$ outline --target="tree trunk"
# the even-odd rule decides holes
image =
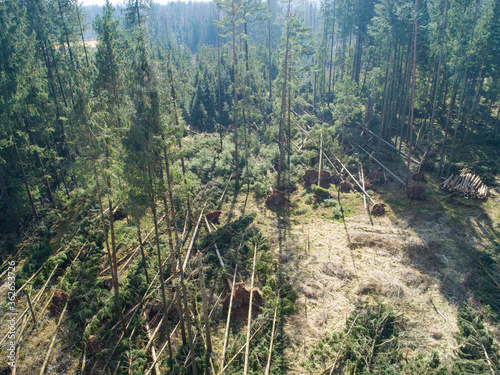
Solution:
[[[168,341],[168,345],[169,357],[171,360],[173,356],[170,337],[170,329],[168,321],[168,307],[166,297],[166,291],[164,279],[163,264],[161,254],[159,239],[159,234],[157,217],[156,206],[155,194],[153,184],[153,180],[150,163],[148,163],[148,167],[150,187],[151,207],[153,215],[157,253],[159,269],[159,276],[161,288],[162,296],[163,309],[165,318],[163,319],[167,333]]]
[[[217,51],[218,57],[217,64],[218,86],[218,115],[219,125],[220,141],[220,145],[221,151],[223,148],[223,135],[221,116],[221,88],[220,65],[220,30],[218,25],[217,30]],[[220,12],[219,8],[217,11],[217,20],[219,23]]]
[[[436,77],[436,82],[434,94],[433,105],[430,123],[429,136],[426,150],[422,158],[422,162],[427,158],[431,150],[433,142],[433,134],[435,113],[438,95],[439,83],[440,74],[442,62],[444,44],[445,44],[446,29],[447,25],[448,13],[449,4],[448,0],[444,0],[446,4],[445,7],[445,15],[441,37],[440,53],[437,72]]]
[[[286,21],[287,23],[286,37],[285,48],[284,73],[284,77],[282,93],[282,115],[279,134],[280,154],[277,175],[277,180],[276,189],[280,191],[281,185],[281,178],[283,158],[284,130],[286,118],[286,108],[287,84],[288,62],[288,54],[289,40],[290,28],[289,24],[291,7],[291,0],[288,0],[288,8]]]
[[[235,9],[235,5],[233,0],[232,7],[232,40],[233,52],[234,74],[234,98],[235,102],[234,107],[234,126],[233,126],[235,149],[235,183],[238,184],[239,176],[239,167],[238,144],[238,103],[237,80],[237,63],[236,52],[235,29],[235,20],[237,9]]]
[[[417,22],[417,10],[418,0],[415,0],[414,11],[414,31],[413,54],[413,59],[412,82],[411,104],[410,121],[410,126],[409,130],[410,134],[408,154],[406,185],[408,186],[410,175],[410,170],[411,156],[413,148],[412,146],[413,140],[413,133],[414,111],[415,91],[416,69],[416,57],[417,35],[417,29],[418,31]]]
[[[145,253],[142,239],[141,232],[140,220],[137,220],[137,232],[140,250],[141,252],[143,262],[143,266],[145,274],[147,284],[150,285],[150,281],[148,272],[147,267],[147,265]]]

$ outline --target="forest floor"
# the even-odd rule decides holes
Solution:
[[[486,202],[458,197],[451,200],[448,193],[439,189],[439,180],[427,182],[428,193],[423,201],[413,201],[406,198],[404,188],[391,184],[385,186],[371,197],[378,203],[386,203],[386,214],[381,217],[373,217],[371,222],[363,203],[362,195],[356,192],[340,193],[340,201],[345,213],[345,220],[332,218],[332,208],[304,203],[305,189],[300,188],[288,197],[292,203],[290,208],[276,212],[267,209],[262,200],[257,200],[250,194],[245,208],[246,187],[242,187],[238,199],[222,207],[224,214],[221,222],[243,213],[256,212],[257,216],[254,222],[271,240],[271,247],[281,261],[285,272],[298,295],[296,314],[289,316],[284,329],[289,343],[285,353],[289,366],[288,373],[307,374],[318,373],[308,357],[315,344],[328,333],[346,329],[347,318],[357,307],[367,303],[373,305],[380,303],[392,306],[397,315],[402,317],[404,329],[400,336],[402,356],[411,357],[435,350],[445,363],[452,360],[457,344],[454,336],[457,332],[457,310],[464,299],[481,311],[481,306],[474,294],[474,287],[483,281],[475,279],[472,266],[480,253],[491,244],[490,240],[500,229],[500,194],[492,189]],[[500,328],[486,319],[486,325],[499,341]],[[333,197],[337,197],[334,186],[330,190]]]

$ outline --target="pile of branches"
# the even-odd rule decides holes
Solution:
[[[480,177],[464,170],[463,170],[457,175],[453,174],[444,181],[441,186],[442,189],[450,191],[456,191],[466,196],[482,199],[486,198],[488,192],[488,188],[482,181]]]

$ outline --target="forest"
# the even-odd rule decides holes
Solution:
[[[159,4],[144,0],[127,0],[120,5],[84,6],[75,0],[0,0],[0,374],[318,374],[414,374],[455,375],[500,373],[500,2],[495,0],[224,0]]]

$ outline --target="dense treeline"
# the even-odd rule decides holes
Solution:
[[[129,1],[117,10],[108,2],[102,9],[84,8],[73,0],[2,0],[0,4],[0,230],[6,239],[2,257],[12,255],[22,235],[37,231],[42,239],[25,270],[33,271],[54,253],[50,241],[55,235],[52,225],[68,207],[82,207],[75,215],[95,251],[80,270],[71,269],[66,283],[75,307],[84,299],[92,301],[71,316],[81,338],[112,333],[116,323],[124,334],[131,331],[125,313],[139,303],[135,290],[146,296],[154,271],[160,275],[159,299],[165,317],[174,314],[182,339],[177,354],[168,342],[169,361],[165,364],[173,373],[184,373],[188,362],[192,373],[210,368],[200,357],[211,350],[203,340],[201,318],[191,318],[192,296],[199,292],[184,274],[181,252],[188,232],[204,208],[217,209],[230,181],[236,192],[242,183],[262,198],[272,188],[289,192],[301,176],[293,168],[316,165],[315,153],[307,159],[294,153],[306,133],[340,156],[349,167],[357,144],[377,158],[392,150],[400,156],[406,185],[412,172],[423,169],[444,177],[466,163],[485,177],[497,173],[495,161],[478,155],[478,160],[463,159],[464,153],[485,144],[498,144],[499,112],[500,2],[492,0],[327,0],[296,5],[294,1],[218,0],[213,3],[174,3],[159,5],[140,0]],[[207,249],[218,235],[232,239],[228,264],[252,272],[251,259],[256,252],[268,267],[259,266],[261,283],[270,299],[256,344],[268,348],[273,311],[292,312],[295,297],[277,267],[259,230],[248,228],[252,218],[245,217],[205,240]],[[120,280],[117,254],[124,238],[133,238],[141,247],[141,260]],[[102,296],[103,281],[92,276],[104,258],[110,271],[110,299],[94,299],[91,294]],[[204,143],[183,149],[183,137],[192,133],[217,133],[217,146]],[[145,257],[141,228],[145,222],[155,235],[150,249],[155,259]],[[151,364],[138,342],[129,339],[140,372]],[[114,214],[120,206],[126,211],[128,229],[117,236]],[[265,371],[258,357],[249,360],[255,374]],[[221,282],[213,269],[208,269],[207,282]],[[168,338],[175,328],[164,318],[164,334]],[[205,157],[213,146],[219,159]],[[269,361],[282,361],[278,354],[269,355]],[[282,332],[275,339],[284,346]],[[213,256],[207,260],[217,265],[219,260]],[[496,348],[489,340],[488,353]],[[271,373],[284,372],[278,365]],[[228,369],[240,370],[236,362]]]

